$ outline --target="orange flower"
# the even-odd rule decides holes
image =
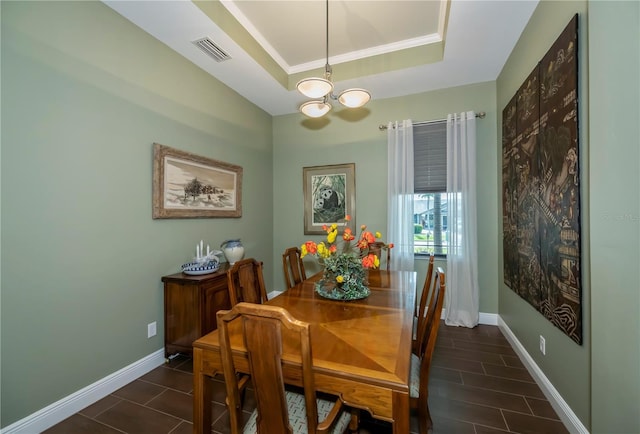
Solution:
[[[355,237],[352,232],[350,228],[348,228],[348,227],[344,229],[343,234],[343,240],[347,241],[351,241],[355,239]]]
[[[369,254],[362,258],[362,264],[364,268],[377,268],[379,265],[379,260],[376,255],[372,254]]]
[[[329,247],[329,251],[332,253],[338,252],[337,251],[337,246],[334,244],[333,244]]]
[[[347,214],[345,217],[345,221],[351,221],[351,216]]]
[[[317,246],[315,242],[311,241],[307,241],[305,244],[307,252],[311,254],[316,254],[317,250]]]
[[[388,245],[388,249],[389,247],[390,249],[394,247],[394,244],[393,243],[389,243]]]
[[[356,246],[361,250],[367,249],[368,247],[368,242],[363,238],[362,238],[357,242]]]
[[[366,231],[362,233],[361,238],[365,240],[369,244],[375,242],[375,236],[370,232]]]

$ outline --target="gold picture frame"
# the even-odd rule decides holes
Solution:
[[[243,169],[239,166],[200,156],[159,144],[154,142],[153,149],[153,219],[188,218],[207,218],[226,217],[237,218],[242,216],[242,179]]]
[[[334,223],[343,222],[346,215],[350,215],[352,220],[355,221],[355,162],[346,164],[303,167],[304,220],[304,234],[324,234],[323,225],[330,225]]]

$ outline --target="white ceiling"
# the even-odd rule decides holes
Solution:
[[[333,80],[338,90],[362,86],[371,92],[374,100],[461,85],[495,80],[537,5],[538,0],[329,0],[329,61],[333,69]],[[199,7],[189,0],[145,0],[141,1],[103,0],[105,4],[272,115],[293,113],[306,98],[295,90],[291,90],[274,78],[273,71],[247,43],[246,39],[259,46],[273,59],[272,63],[285,76],[324,67],[326,50],[325,5],[324,0],[221,0],[225,13],[213,13],[206,1]],[[444,53],[441,60],[415,59],[412,65],[399,69],[390,63],[386,71],[373,73],[367,67],[367,57],[377,55],[389,56],[395,51],[437,43],[444,40]],[[232,58],[223,62],[215,62],[191,42],[206,36]],[[340,81],[340,65],[355,60],[359,77]],[[247,32],[254,39],[237,36]],[[246,31],[238,32],[241,25]]]

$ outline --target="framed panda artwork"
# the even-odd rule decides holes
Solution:
[[[344,220],[347,215],[351,216],[352,221],[355,221],[355,163],[306,167],[303,168],[304,217],[304,234],[326,234],[322,226],[337,223],[344,224]]]

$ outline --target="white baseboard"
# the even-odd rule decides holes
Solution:
[[[498,324],[498,314],[492,313],[486,313],[480,312],[479,315],[479,324],[488,325],[492,325],[497,326]],[[446,316],[446,309],[444,308],[442,309],[441,318],[444,320]]]
[[[498,326],[498,314],[492,313],[486,313],[480,312],[479,315],[479,324],[490,325]]]
[[[550,403],[569,432],[579,434],[589,434],[589,430],[585,427],[543,372],[538,366],[501,317],[498,316],[498,325],[509,342]]]
[[[86,407],[94,403],[166,362],[163,348],[135,362],[64,398],[4,428],[0,430],[0,434],[30,434],[43,431],[62,421]]]
[[[270,300],[279,295],[285,291],[277,291],[276,290],[269,292],[267,295],[267,299]]]

